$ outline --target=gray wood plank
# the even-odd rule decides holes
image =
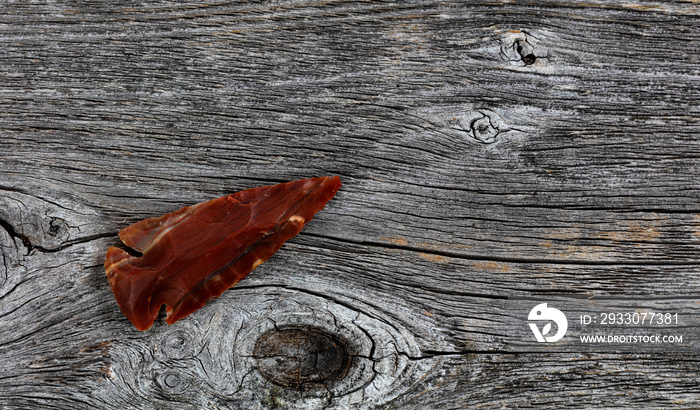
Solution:
[[[697,176],[700,169],[700,63],[696,57],[700,9],[695,2],[591,2],[545,1],[527,5],[489,2],[301,2],[32,2],[22,0],[0,5],[0,314],[0,408],[315,408],[616,407],[683,408],[698,406],[698,354],[512,353],[506,347],[508,328],[492,316],[503,313],[509,296],[548,292],[590,295],[642,294],[676,296],[700,294],[700,187]],[[103,275],[105,249],[118,243],[116,232],[135,221],[238,190],[305,177],[340,174],[344,188],[304,231],[236,287],[172,327],[159,320],[149,332],[136,332],[120,312]],[[276,342],[263,350],[258,342],[274,336]],[[320,359],[316,367],[300,364],[309,357]]]

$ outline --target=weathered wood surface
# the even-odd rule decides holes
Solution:
[[[508,295],[550,293],[700,295],[700,59],[700,8],[696,2],[547,2],[520,4],[493,2],[315,2],[293,1],[225,2],[39,2],[19,0],[0,4],[0,401],[0,408],[283,408],[646,407],[683,408],[700,406],[700,354],[513,354],[503,347],[507,330],[497,322]],[[118,243],[117,230],[138,220],[242,189],[300,178],[339,174],[344,184],[337,197],[295,238],[236,287],[191,316],[170,327],[159,320],[151,331],[140,333],[120,314],[101,267],[107,247]]]

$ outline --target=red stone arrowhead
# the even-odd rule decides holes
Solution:
[[[142,253],[142,256],[132,256],[122,249],[111,247],[107,253],[105,264],[108,280],[120,308],[138,330],[147,330],[152,326],[162,305],[166,305],[166,323],[171,324],[197,310],[235,284],[277,251],[284,242],[298,234],[306,223],[335,195],[341,184],[339,178],[335,176],[299,180],[281,184],[250,189],[187,207],[165,215],[143,220],[121,230],[118,235],[126,245]]]

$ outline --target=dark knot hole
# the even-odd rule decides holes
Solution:
[[[261,335],[256,342],[254,356],[258,362],[259,370],[262,376],[269,381],[277,385],[290,388],[305,388],[326,387],[342,379],[346,374],[350,366],[352,355],[347,342],[337,336],[315,327],[284,327],[272,330]]]
[[[526,41],[518,39],[520,40],[516,40],[515,45],[517,53],[521,56],[521,61],[526,65],[530,65],[534,64],[537,58],[534,53],[533,47]]]

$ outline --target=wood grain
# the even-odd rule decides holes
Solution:
[[[508,330],[499,319],[509,296],[542,293],[700,295],[700,113],[699,8],[696,2],[439,2],[267,1],[245,2],[37,2],[17,0],[0,7],[0,408],[201,408],[222,409],[596,407],[686,408],[700,406],[698,354],[511,353],[505,343]],[[118,244],[117,231],[133,222],[244,189],[306,177],[339,174],[344,187],[311,224],[241,283],[189,318],[169,327],[160,318],[149,333],[137,332],[121,314],[101,268],[107,247]],[[341,380],[311,382],[316,371],[300,360],[337,341],[351,361]],[[307,382],[284,386],[268,378],[275,371],[310,375]],[[281,349],[261,357],[259,341],[278,331]],[[301,344],[289,329],[308,329],[330,338]]]

